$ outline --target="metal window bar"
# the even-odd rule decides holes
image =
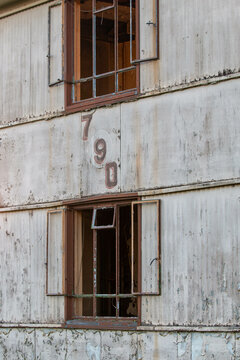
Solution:
[[[114,8],[115,6],[115,0],[114,0],[113,5],[103,8],[102,8],[98,10],[95,9],[94,12],[95,15],[104,11],[110,10]]]
[[[156,296],[160,295],[161,284],[160,271],[161,248],[160,243],[160,201],[158,200],[144,200],[140,201],[136,201],[132,202],[131,207],[131,251],[132,249],[131,256],[131,289],[132,295],[139,296]],[[134,206],[138,205],[136,206],[147,204],[152,204],[150,203],[154,204],[155,203],[157,207],[157,240],[158,252],[157,257],[153,258],[151,262],[156,261],[159,263],[157,276],[158,286],[158,291],[154,292],[142,292],[141,290],[137,292],[134,291],[134,259],[135,261],[134,252]],[[141,233],[138,241],[138,245],[140,248],[140,254],[142,254],[142,244],[141,239],[142,235]],[[141,263],[141,259],[139,259],[141,268],[145,265]],[[141,289],[142,284],[138,284],[138,289],[140,288]],[[142,281],[142,276],[138,276],[140,282],[140,278]],[[142,213],[141,216],[142,218]]]
[[[93,298],[95,296],[97,298],[113,298],[117,297],[122,298],[137,298],[137,295],[127,294],[95,294],[75,294],[69,295],[65,294],[64,296],[67,296],[75,298]],[[61,296],[63,296],[62,294]]]
[[[48,86],[51,87],[64,83],[63,68],[62,66],[62,77],[61,79],[57,79],[57,81],[53,82],[51,82],[51,56],[52,58],[51,51],[51,9],[57,6],[61,6],[63,4],[60,2],[58,2],[48,7],[48,52],[47,56],[48,60]],[[62,49],[63,51],[63,48]]]
[[[96,75],[96,0],[92,0],[93,13],[92,14],[92,44],[93,62],[93,98],[97,97],[96,96],[96,78],[94,78]]]
[[[130,0],[130,63],[134,65],[135,64],[152,61],[159,60],[159,0],[155,0],[156,8],[156,18],[155,23],[149,22],[146,24],[151,25],[152,25],[156,27],[156,56],[151,57],[143,59],[134,59],[133,61],[132,55],[132,51],[133,47],[132,42],[133,44],[133,23],[132,18],[133,20],[132,9],[132,0]],[[140,11],[138,14],[135,15],[139,16],[140,15]],[[139,43],[140,41],[140,35],[139,37]],[[154,0],[150,0],[152,1]]]
[[[100,75],[91,76],[86,78],[82,78],[78,80],[75,80],[72,84],[82,83],[87,81],[95,79],[99,79],[110,76],[110,75],[114,75],[116,73],[122,73],[133,70],[137,67],[136,66],[133,66],[129,67],[121,69],[115,71],[111,71],[106,73],[98,74]]]

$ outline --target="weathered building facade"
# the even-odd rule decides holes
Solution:
[[[24,0],[18,1],[0,0],[0,313],[0,359],[68,359],[122,359],[180,359],[189,360],[212,359],[240,359],[240,245],[239,241],[240,225],[240,0],[203,0],[75,1]],[[84,29],[91,32],[89,38],[82,34]],[[78,27],[78,10],[82,22]],[[91,3],[94,9],[83,8]],[[94,71],[88,75],[88,65]]]

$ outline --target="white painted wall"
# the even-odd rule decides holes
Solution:
[[[177,7],[175,0],[159,0],[159,14],[160,30],[159,34],[160,52],[160,61],[141,64],[141,92],[145,93],[149,91],[170,88],[180,84],[193,83],[201,79],[224,75],[230,73],[239,73],[240,65],[240,47],[239,43],[240,23],[239,19],[240,5],[238,0],[211,0],[178,1]],[[63,85],[47,88],[48,70],[48,8],[50,3],[4,18],[0,20],[0,83],[1,95],[0,100],[0,123],[7,123],[22,119],[26,120],[33,118],[64,111]],[[155,6],[147,0],[140,0],[140,16],[141,28],[140,41],[141,59],[154,55],[156,31],[153,25],[146,25],[146,22],[151,21],[155,22]],[[52,24],[51,31],[51,81],[57,80],[61,74],[62,62],[62,16],[61,5],[51,11]]]
[[[176,2],[175,0],[159,0],[160,42],[160,60],[153,63],[147,63],[142,66],[141,73],[141,86],[142,92],[171,87],[175,85],[194,82],[196,80],[212,77],[231,72],[240,72],[240,46],[239,42],[240,26],[240,4],[238,0],[196,0],[180,0]],[[146,22],[150,21],[155,21],[149,0],[141,0],[141,29],[143,29],[141,36],[141,48],[147,52],[152,48],[153,44],[152,35]],[[143,52],[140,56],[144,57]]]
[[[207,326],[222,325],[240,325],[240,294],[238,287],[240,276],[239,256],[240,210],[240,186],[235,187],[224,187],[208,190],[185,192],[161,196],[161,216],[160,220],[161,232],[161,247],[162,251],[161,260],[161,269],[162,279],[161,296],[143,298],[142,307],[142,321],[147,324],[176,325],[203,325]],[[147,223],[144,230],[146,234]]]
[[[240,131],[239,112],[240,79],[233,80],[211,86],[200,87],[93,110],[87,139],[83,139],[86,112],[57,117],[64,109],[63,86],[48,88],[48,3],[0,20],[0,123],[6,127],[0,129],[0,207],[35,204],[111,192],[125,192],[240,178]],[[161,200],[162,282],[162,296],[143,300],[142,312],[144,324],[194,326],[239,325],[239,294],[237,287],[239,280],[239,186],[158,196]],[[240,72],[239,20],[239,0],[195,0],[187,1],[160,0],[160,61],[141,65],[141,92],[161,90],[201,79]],[[11,329],[0,330],[0,357],[9,360],[22,358],[31,359],[76,359],[81,354],[81,359],[176,359],[197,360],[203,358],[232,359],[240,357],[239,335],[222,333],[205,334],[127,333],[55,330]],[[63,298],[45,296],[46,264],[47,209],[4,213],[0,213],[0,322],[17,324],[32,323],[62,323],[64,314]],[[52,13],[52,35],[51,81],[57,80],[62,71],[62,13],[60,5]],[[154,20],[149,0],[141,0],[141,10],[145,12],[141,19],[141,49],[149,56],[153,40],[145,21]],[[99,167],[94,159],[94,142],[102,137],[107,143],[107,156]],[[106,162],[115,162],[117,166],[117,185],[110,189],[106,187]],[[45,119],[12,127],[6,126],[15,122],[28,121],[38,118]],[[55,118],[47,121],[47,117],[56,114]]]
[[[69,116],[7,128],[0,130],[0,206],[7,206],[46,202],[103,193],[165,187],[216,180],[239,178],[240,174],[240,144],[238,140],[240,136],[239,112],[240,80],[234,80],[213,86],[196,88],[155,97],[151,97],[128,103],[100,109],[94,113],[89,128],[88,140],[83,140],[84,128],[86,124],[79,113]],[[99,167],[95,160],[94,142],[101,137],[106,141],[107,154],[103,163]],[[106,185],[106,166],[107,162],[117,162],[117,185],[110,189]]]
[[[199,333],[191,334],[185,333],[143,332],[141,333],[123,332],[67,330],[29,329],[11,329],[7,328],[0,331],[0,355],[2,360],[17,360],[21,359],[32,360],[44,360],[48,359],[55,360],[97,360],[143,360],[147,359],[152,360],[198,360],[207,359],[230,360],[238,359],[240,346],[238,334],[231,334],[225,332],[217,333]]]

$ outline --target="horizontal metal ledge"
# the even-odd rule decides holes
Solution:
[[[137,326],[134,332],[160,332],[179,333],[181,332],[188,333],[240,333],[240,326],[225,326],[221,325],[217,326],[216,325],[210,326],[197,326],[199,325],[191,326],[170,326],[172,325],[164,326],[160,326],[145,325],[141,326]],[[20,329],[26,328],[27,329],[61,329],[67,331],[71,331],[71,329],[66,329],[64,323],[41,323],[37,324],[31,323],[2,323],[0,326],[0,331],[3,330],[15,328]],[[85,327],[84,331],[91,331],[91,329],[86,329]],[[128,331],[126,328],[120,331]],[[101,329],[98,330],[101,331]]]
[[[122,103],[137,101],[150,97],[160,96],[169,94],[180,91],[184,91],[189,90],[193,88],[205,86],[216,85],[223,82],[240,79],[240,72],[235,72],[228,75],[221,76],[217,76],[211,75],[207,78],[198,79],[190,82],[173,85],[144,93],[141,93],[133,99],[129,99],[123,98],[113,106],[118,106]],[[17,126],[29,124],[39,121],[46,121],[65,116],[65,117],[69,116],[62,110],[57,110],[51,113],[40,115],[19,118],[15,120],[9,121],[8,123],[0,124],[0,130],[3,129],[12,128],[13,126]],[[96,107],[94,108],[78,111],[80,115],[90,111],[95,111],[103,107],[106,107],[106,104],[100,105],[96,104]],[[112,107],[112,105],[107,104]]]
[[[23,205],[9,206],[0,208],[0,213],[11,212],[22,211],[26,211],[37,210],[53,208],[58,207],[63,207],[62,201],[57,201],[55,202],[38,203],[32,204]]]
[[[195,183],[169,187],[159,188],[147,190],[138,191],[138,195],[144,197],[160,195],[175,193],[190,191],[204,190],[207,189],[220,187],[240,185],[240,178],[233,178],[229,179],[224,179],[220,180],[210,181],[199,183]]]
[[[0,329],[13,328],[33,328],[62,328],[63,326],[63,324],[61,323],[0,323]]]
[[[236,186],[240,185],[240,178],[233,178],[231,179],[226,179],[190,184],[184,184],[176,186],[157,188],[145,190],[138,191],[137,189],[133,194],[135,197],[137,193],[137,195],[144,198],[145,197],[169,194],[190,191],[196,191],[214,188],[221,187],[232,186]],[[66,199],[53,202],[39,203],[23,205],[11,206],[4,207],[0,208],[0,213],[3,213],[20,211],[39,210],[47,208],[64,208],[68,205],[76,203],[86,199],[94,201],[94,199],[98,195],[96,194],[87,197],[75,199]],[[111,201],[113,201],[115,195],[118,200],[120,195],[124,196],[124,192],[116,193],[111,193]],[[109,192],[104,194],[101,194],[101,196],[109,196]]]
[[[188,325],[184,326],[176,326],[178,325],[173,326],[169,325],[167,326],[163,326],[155,325],[157,326],[147,325],[142,325],[144,326],[139,326],[137,327],[137,331],[144,331],[165,332],[177,332],[194,333],[198,332],[203,333],[215,333],[234,332],[238,332],[238,334],[240,330],[240,326],[225,326],[221,325],[217,326],[216,325],[204,326],[195,325],[189,326]]]

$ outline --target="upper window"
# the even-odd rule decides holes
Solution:
[[[137,65],[134,61],[137,57],[137,38],[138,30],[137,11],[138,0],[67,0],[65,4],[65,32],[66,54],[65,58],[66,64],[65,68],[66,92],[66,108],[69,109],[87,108],[97,104],[109,103],[127,96],[133,96],[137,93],[138,83],[138,72]]]

